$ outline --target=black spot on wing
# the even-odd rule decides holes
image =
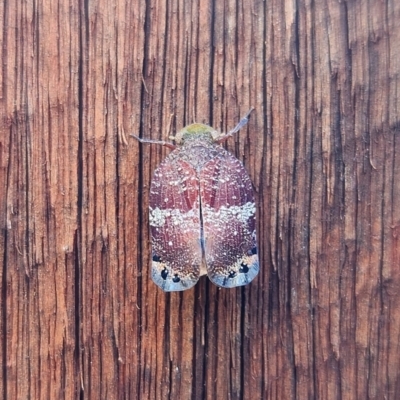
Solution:
[[[230,279],[231,279],[235,278],[237,274],[236,273],[235,271],[230,271],[228,277]]]
[[[240,266],[239,271],[241,273],[248,273],[249,269],[248,265],[242,262]]]
[[[168,275],[168,271],[165,267],[161,272],[161,275],[162,279],[166,280]]]

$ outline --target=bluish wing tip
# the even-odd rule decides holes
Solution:
[[[225,275],[221,276],[209,276],[210,280],[215,284],[223,288],[231,288],[243,286],[248,284],[258,275],[259,269],[258,265],[251,268],[248,273],[239,273],[234,277],[230,277]]]
[[[161,275],[157,269],[153,268],[152,270],[151,277],[154,283],[159,287],[165,292],[183,291],[191,288],[197,283],[198,279],[192,280],[179,279],[179,281],[174,281],[174,278],[170,276],[164,277]]]

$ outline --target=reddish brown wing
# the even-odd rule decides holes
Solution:
[[[251,181],[241,162],[219,146],[217,155],[204,166],[200,174],[200,192],[206,265],[209,279],[221,287],[233,287],[247,284],[256,276],[259,270],[259,264],[257,252],[255,225],[255,205]]]
[[[199,278],[202,258],[201,241],[201,230],[199,196],[199,182],[195,171],[189,164],[178,157],[180,149],[171,153],[160,165],[155,172],[151,185],[149,205],[151,238],[152,242],[152,280],[165,291],[178,291],[185,290],[195,285]]]

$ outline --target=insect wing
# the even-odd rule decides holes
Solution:
[[[165,291],[178,291],[185,290],[195,285],[199,278],[202,257],[201,244],[201,231],[199,193],[199,181],[193,168],[186,162],[178,158],[179,148],[169,155],[155,171],[151,186],[149,204],[150,226],[152,245],[152,280]]]
[[[219,286],[229,288],[247,284],[258,274],[259,268],[256,239],[255,224],[255,209],[254,196],[250,179],[241,162],[222,148],[219,148],[218,155],[208,162],[201,171],[200,178],[200,191],[204,239],[205,257],[208,275],[211,281]]]

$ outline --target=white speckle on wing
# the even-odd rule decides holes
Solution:
[[[177,209],[161,209],[157,207],[154,209],[150,208],[150,212],[149,217],[151,227],[161,227],[165,225],[167,219],[170,219],[170,224],[177,226],[182,226],[184,231],[187,222],[196,218],[196,212],[198,215],[198,210],[194,209],[191,210],[186,213],[184,213]]]
[[[203,218],[213,220],[211,219],[218,218],[224,224],[229,225],[229,221],[233,218],[239,220],[242,224],[246,224],[251,217],[255,215],[256,209],[254,202],[248,202],[240,206],[231,206],[227,205],[225,206],[221,206],[219,210],[216,211],[210,207],[205,207],[203,210]]]

